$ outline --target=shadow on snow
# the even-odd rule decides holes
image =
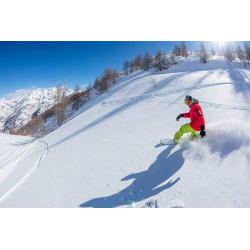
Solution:
[[[135,202],[141,201],[156,195],[162,191],[170,188],[177,183],[180,179],[179,177],[174,180],[170,179],[167,183],[159,187],[158,186],[163,183],[177,173],[184,163],[184,159],[182,155],[184,148],[182,147],[176,151],[174,153],[170,154],[175,145],[170,145],[164,150],[159,154],[156,160],[148,169],[148,170],[137,173],[133,173],[123,178],[121,181],[126,181],[131,179],[135,179],[130,185],[119,192],[110,196],[97,198],[93,199],[81,204],[80,207],[108,208],[116,207],[124,205],[129,205]]]
[[[242,93],[246,101],[248,101],[250,98],[250,93],[249,82],[246,81],[243,76],[241,70],[240,72],[238,68],[232,68],[232,66],[229,70],[229,74],[231,79],[233,82],[234,88],[237,93],[239,92]]]

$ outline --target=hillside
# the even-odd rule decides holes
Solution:
[[[78,110],[72,119],[51,133],[39,140],[20,136],[0,135],[1,160],[0,165],[0,207],[143,207],[147,201],[157,200],[157,207],[250,207],[250,184],[249,180],[250,150],[249,117],[250,107],[250,70],[240,63],[228,62],[215,56],[210,58],[208,64],[203,64],[193,55],[164,71],[156,72],[152,69],[148,71],[139,71],[120,77],[117,84],[107,90],[104,94],[94,97]],[[205,114],[207,137],[196,142],[188,140],[188,136],[184,136],[180,145],[164,146],[159,143],[161,138],[173,138],[174,133],[189,120],[183,118],[177,123],[176,116],[181,113],[189,111],[183,100],[188,93],[199,100]]]
[[[54,97],[56,90],[56,88],[41,89],[25,89],[17,91],[14,93],[10,94],[5,97],[0,99],[0,132],[8,133],[10,130],[19,128],[26,124],[31,119],[32,115],[41,113],[50,107],[54,104]],[[66,95],[70,95],[73,91],[68,89]]]

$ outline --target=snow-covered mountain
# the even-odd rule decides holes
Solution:
[[[78,110],[71,120],[40,140],[20,136],[0,135],[1,160],[0,165],[0,207],[143,207],[147,204],[155,204],[157,199],[157,207],[250,207],[250,186],[249,177],[250,155],[250,136],[249,132],[250,114],[250,69],[240,63],[228,62],[215,56],[210,58],[208,64],[201,64],[196,56],[191,56],[187,59],[181,59],[178,64],[162,72],[148,71],[137,71],[129,75],[120,77],[118,83],[99,96],[94,97]],[[172,138],[181,125],[188,123],[189,119],[182,118],[178,123],[175,116],[188,111],[188,107],[184,104],[184,98],[188,93],[199,100],[205,116],[207,137],[191,142],[188,135],[184,135],[180,144],[167,146],[159,143],[161,138]]]
[[[47,88],[39,89],[27,89],[19,90],[14,93],[8,95],[0,100],[0,132],[8,132],[12,129],[16,129],[21,127],[27,123],[31,119],[32,115],[38,114],[38,113],[42,112],[51,106],[54,102],[53,98],[57,88]],[[67,90],[67,95],[73,92],[71,90]]]

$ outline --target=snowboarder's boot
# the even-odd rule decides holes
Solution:
[[[192,134],[191,136],[191,140],[197,140],[198,139],[198,135],[196,134]]]

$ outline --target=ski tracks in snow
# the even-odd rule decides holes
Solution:
[[[11,175],[18,166],[19,162],[30,155],[36,148],[39,143],[43,143],[43,149],[39,156],[32,167],[29,170],[19,181],[0,197],[0,203],[4,201],[7,198],[21,186],[34,172],[39,166],[41,161],[45,158],[48,152],[48,144],[44,141],[32,140],[20,141],[12,142],[11,137],[7,137],[2,139],[2,143],[0,145],[1,154],[0,171],[0,186],[5,184],[3,182]]]
[[[30,154],[33,150],[36,145],[36,143],[32,143],[31,145],[25,146],[23,148],[19,149],[16,149],[14,146],[14,149],[10,149],[2,158],[4,158],[1,160],[0,177],[0,185],[3,181],[3,180],[7,178],[14,170],[17,166],[19,161],[20,161]]]
[[[231,85],[233,83],[227,82],[226,83],[222,83],[208,84],[200,86],[191,87],[178,89],[161,92],[158,93],[142,94],[138,96],[131,97],[121,98],[114,100],[107,101],[102,103],[102,105],[106,106],[107,105],[119,105],[124,104],[129,102],[140,101],[151,100],[149,99],[159,98],[171,95],[177,94],[181,92],[191,91],[191,90],[204,88],[211,87],[219,85],[223,85],[227,84]]]
[[[209,84],[198,86],[173,90],[158,93],[142,94],[137,96],[131,97],[121,98],[104,102],[102,102],[102,106],[106,106],[115,105],[113,106],[122,105],[127,103],[131,103],[141,101],[149,101],[155,99],[157,100],[158,97],[159,101],[163,99],[161,98],[167,97],[171,95],[177,94],[181,92],[185,92],[194,90],[199,89],[217,86],[222,85],[233,85],[233,83],[231,82],[226,82],[224,83],[219,83]],[[207,106],[215,108],[231,109],[246,110],[250,110],[250,106],[244,106],[232,105],[215,103],[203,102],[199,102],[202,103]],[[236,84],[247,84],[240,82],[236,82]]]

